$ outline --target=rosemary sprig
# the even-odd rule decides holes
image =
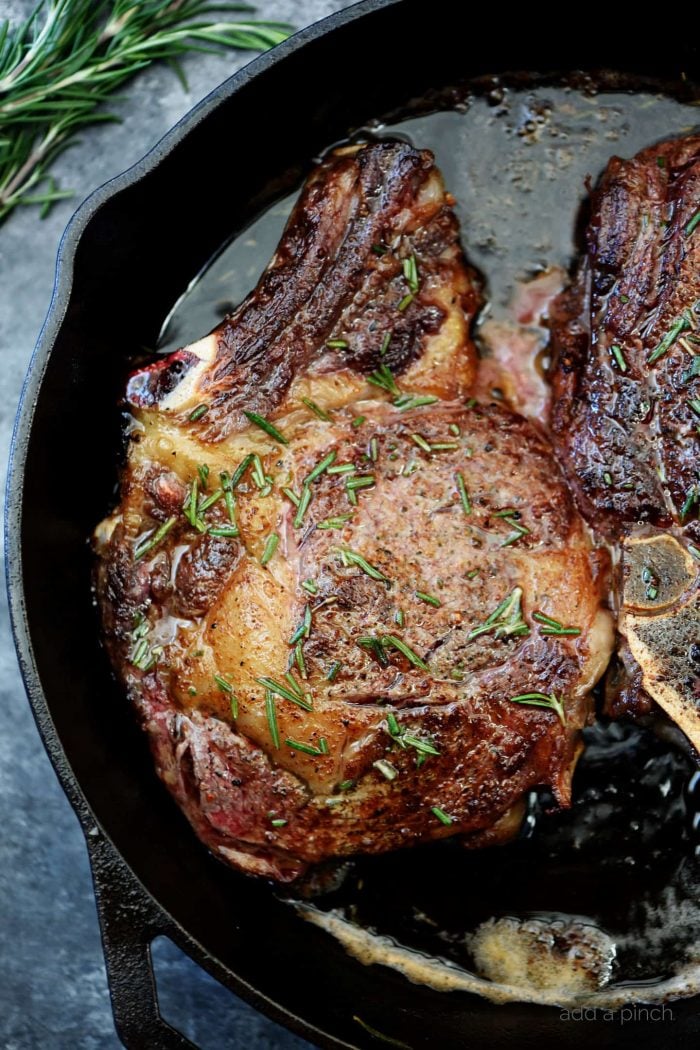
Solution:
[[[381,388],[393,397],[393,406],[402,412],[411,409],[432,404],[440,399],[435,395],[424,395],[401,392],[392,371],[385,363],[381,363],[378,369],[367,376],[368,382]],[[388,339],[386,338],[379,353],[383,356],[389,344],[390,334]],[[414,297],[414,293],[410,292],[402,301],[407,306]],[[359,425],[358,421],[354,421],[352,426]],[[366,417],[358,417],[361,422]],[[402,309],[401,304],[398,309]]]
[[[304,405],[314,414],[323,421],[330,421],[331,417],[327,412],[320,407],[317,403],[310,399],[302,397],[301,400]]]
[[[21,24],[0,23],[0,224],[19,205],[40,204],[43,218],[54,202],[73,194],[58,188],[49,173],[52,163],[69,146],[76,131],[86,125],[119,119],[99,108],[125,82],[158,59],[174,64],[189,51],[212,51],[232,47],[248,50],[265,50],[286,38],[290,27],[273,22],[223,21],[218,16],[223,10],[251,11],[246,4],[217,4],[203,0],[40,0],[31,15]],[[174,67],[184,84],[182,71]]]
[[[301,640],[296,643],[294,650],[294,659],[301,675],[304,680],[308,677],[305,662],[303,651],[303,643]]]
[[[260,498],[266,497],[271,493],[274,479],[270,476],[265,474],[260,456],[257,453],[253,455],[253,464],[251,473],[254,483],[259,490]]]
[[[304,482],[304,486],[309,486],[334,463],[337,454],[335,450],[333,450],[316,465],[307,476]]]
[[[366,488],[375,487],[375,476],[370,473],[365,475],[348,475],[345,484],[345,490],[348,501],[352,506],[357,506],[358,502],[357,491]]]
[[[214,680],[219,690],[228,695],[232,717],[237,720],[239,713],[238,699],[231,684],[225,677],[215,674]]]
[[[431,807],[431,811],[433,814],[443,825],[448,826],[453,823],[453,819],[447,814],[438,806]]]
[[[529,629],[522,615],[522,587],[515,587],[511,593],[505,598],[489,616],[483,624],[471,630],[467,637],[470,641],[483,634],[493,633],[495,638],[523,635],[529,634]]]
[[[320,530],[325,530],[342,529],[350,518],[353,517],[351,513],[325,519],[318,523],[316,527]]]
[[[416,258],[414,254],[404,259],[402,265],[403,274],[411,292],[415,295],[419,289],[419,276]]]
[[[427,741],[409,734],[404,733],[402,738],[403,746],[409,746],[413,748],[422,755],[432,755],[439,756],[440,752],[431,741]]]
[[[425,452],[430,454],[436,451],[451,450],[455,450],[459,448],[458,442],[436,442],[430,443],[420,434],[414,433],[410,435],[414,443]]]
[[[302,688],[294,677],[292,673],[288,671],[284,675],[285,678],[293,692],[299,697],[303,698],[304,694]]]
[[[309,711],[313,710],[312,704],[308,702],[304,695],[299,696],[297,692],[281,684],[275,680],[267,676],[263,676],[255,679],[271,693],[282,697],[291,701],[304,710]]]
[[[329,750],[327,742],[322,736],[319,740],[319,745],[318,747],[291,739],[289,738],[285,739],[285,744],[294,750],[313,756],[319,756],[327,754]]]
[[[413,408],[425,406],[436,403],[439,399],[433,395],[417,395],[405,394],[395,399],[393,406],[403,412]]]
[[[254,460],[254,453],[248,453],[238,466],[231,477],[230,482],[230,489],[235,490],[248,468]]]
[[[265,696],[266,714],[269,729],[272,741],[275,749],[279,749],[280,745],[280,741],[274,695],[271,690],[266,690]]]
[[[148,621],[141,613],[136,620],[135,625],[130,637],[134,644],[128,658],[131,664],[145,673],[154,667],[163,651],[163,646],[150,646],[147,638],[150,628]]]
[[[159,656],[162,652],[162,646],[151,647],[144,636],[135,645],[129,657],[130,662],[138,669],[144,672],[150,671],[156,664]]]
[[[359,568],[372,579],[385,582],[390,582],[388,578],[383,573],[370,563],[360,554],[352,549],[343,547],[344,548],[335,548],[336,552],[340,554],[344,566],[355,566]]]
[[[146,539],[141,541],[134,549],[134,559],[139,560],[147,553],[160,544],[167,534],[175,524],[177,520],[177,516],[173,516],[159,526],[159,528]]]
[[[309,605],[306,605],[302,620],[294,632],[288,643],[291,646],[295,645],[302,637],[308,637],[311,628],[312,618],[311,610]]]
[[[200,518],[212,506],[221,498],[224,494],[222,489],[219,489],[201,501],[197,509],[197,513]]]
[[[260,561],[261,566],[266,566],[273,556],[280,541],[279,536],[275,533],[268,535]]]
[[[229,519],[232,524],[235,524],[235,503],[232,490],[232,480],[228,472],[225,471],[220,473],[220,480]]]
[[[431,446],[423,436],[416,433],[411,434],[411,438],[415,444],[425,452],[430,453],[431,451]]]
[[[195,477],[183,505],[183,512],[186,518],[192,527],[197,528],[200,532],[204,532],[206,528],[203,522],[199,519],[198,512],[198,487],[199,483],[198,478]]]
[[[300,528],[312,497],[311,489],[306,483],[302,490],[302,494],[299,500],[297,512],[293,520],[293,526],[296,528]]]
[[[617,344],[613,344],[610,349],[612,356],[620,371],[624,373],[628,371],[628,365],[623,353],[622,348]]]
[[[562,701],[553,693],[549,695],[539,692],[517,695],[510,698],[511,702],[530,706],[534,706],[548,708],[552,710],[556,713],[564,727],[566,726],[566,717]]]
[[[375,636],[362,636],[357,639],[358,645],[372,652],[382,667],[389,667],[389,662],[388,657],[380,639]]]
[[[409,747],[413,748],[424,761],[428,755],[439,756],[441,752],[432,740],[423,739],[409,733],[399,724],[398,720],[393,712],[388,712],[386,720],[386,731],[395,743],[405,750]]]
[[[500,546],[504,547],[511,545],[519,539],[531,532],[529,528],[520,524],[519,520],[521,515],[515,508],[510,507],[501,511],[494,513],[493,517],[502,519],[515,530],[514,533],[510,534]]]
[[[252,453],[252,467],[251,474],[255,485],[260,491],[261,496],[267,496],[271,490],[272,478],[265,474],[263,463],[258,453]]]
[[[685,316],[680,316],[676,321],[656,347],[648,356],[647,361],[648,364],[653,364],[666,354],[681,333],[690,326],[689,322]]]
[[[372,384],[381,388],[395,397],[399,397],[401,393],[397,385],[391,369],[384,364],[381,364],[378,369],[367,376],[367,380]]]
[[[415,591],[415,597],[427,604],[437,608],[441,606],[441,601],[436,597],[428,593],[420,591]]]
[[[367,474],[363,475],[349,477],[346,483],[346,489],[350,491],[368,487],[373,487],[375,484],[375,475]]]
[[[457,486],[461,504],[465,515],[470,515],[472,511],[472,506],[470,497],[462,474],[457,472],[456,476]]]
[[[289,441],[274,424],[257,413],[250,411],[244,409],[244,414],[252,424],[258,427],[270,436],[274,440],[279,443],[284,445],[288,445]]]
[[[342,662],[338,661],[334,661],[329,668],[326,674],[326,680],[330,682],[334,681],[342,667]]]
[[[217,526],[210,526],[207,531],[210,536],[225,538],[237,538],[240,534],[237,525],[234,523],[232,524]]]
[[[573,626],[565,626],[560,622],[536,610],[532,615],[533,620],[540,624],[540,634],[546,636],[579,636],[581,633],[581,628]]]
[[[429,671],[428,665],[405,643],[394,635],[383,635],[380,640],[381,645],[385,648],[392,648],[398,651],[414,666],[425,671]]]
[[[686,517],[690,514],[693,508],[694,504],[700,502],[700,486],[691,486],[687,492],[685,500],[680,512],[680,519],[682,524],[685,521]]]

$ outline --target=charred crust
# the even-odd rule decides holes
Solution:
[[[692,136],[646,149],[631,160],[612,159],[592,195],[591,217],[587,232],[587,253],[572,288],[561,295],[553,310],[552,335],[554,361],[552,425],[572,488],[586,517],[613,540],[627,526],[642,522],[664,527],[683,523],[682,508],[696,482],[700,438],[690,401],[700,393],[700,379],[683,377],[690,358],[673,327],[690,312],[688,327],[700,331],[700,238],[686,235],[700,195],[700,137]],[[624,370],[613,357],[613,346],[623,355]]]

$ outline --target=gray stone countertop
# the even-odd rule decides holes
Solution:
[[[0,1046],[6,1050],[99,1050],[121,1046],[113,1027],[89,867],[81,829],[57,781],[35,727],[16,664],[4,589],[0,601],[0,702],[3,719],[0,752]],[[81,132],[79,143],[62,156],[53,169],[62,186],[76,190],[74,199],[57,204],[44,222],[39,221],[36,208],[19,208],[0,230],[0,455],[4,480],[12,426],[22,381],[50,301],[57,248],[63,230],[76,206],[94,189],[135,162],[154,145],[173,124],[212,89],[253,57],[248,52],[189,55],[183,63],[190,88],[186,92],[168,66],[154,66],[132,81],[110,108],[122,118],[123,123],[99,125]],[[160,1000],[164,1014],[203,1050],[216,1047],[299,1050],[308,1044],[281,1029],[224,989],[166,941],[157,950]],[[349,5],[341,0],[257,0],[258,17],[291,23],[299,28]],[[0,18],[20,19],[34,6],[35,0],[0,0]]]

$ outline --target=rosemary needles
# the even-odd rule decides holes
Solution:
[[[219,4],[201,0],[105,0],[41,0],[22,24],[0,23],[0,224],[19,205],[40,204],[42,218],[57,200],[73,195],[58,188],[49,170],[55,158],[68,147],[75,132],[86,125],[118,119],[99,108],[126,81],[158,59],[168,61],[187,86],[176,62],[190,51],[213,51],[228,47],[249,50],[264,50],[284,40],[291,27],[274,22],[226,21],[220,17],[223,10],[251,11],[247,4]]]

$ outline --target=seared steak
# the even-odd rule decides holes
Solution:
[[[592,548],[546,440],[533,425],[495,405],[469,401],[476,356],[468,331],[480,296],[459,248],[457,223],[431,155],[397,142],[332,154],[308,180],[270,267],[246,302],[207,338],[134,375],[127,389],[133,420],[119,508],[97,529],[97,584],[108,650],[148,732],[160,775],[205,843],[222,858],[245,870],[288,881],[323,859],[381,851],[461,833],[476,845],[512,830],[514,806],[535,785],[550,785],[561,805],[568,804],[580,729],[590,717],[590,691],[607,664],[612,643],[610,621],[599,600],[607,566]]]
[[[700,465],[700,137],[690,137],[649,148],[628,161],[613,157],[592,197],[586,254],[573,287],[558,300],[553,327],[555,359],[552,424],[567,475],[585,517],[612,542],[622,540],[621,579],[621,661],[625,672],[615,677],[611,710],[647,710],[649,694],[681,725],[695,745],[700,747]]]
[[[700,230],[696,227],[700,205],[700,136],[666,143],[644,151],[630,161],[613,158],[593,196],[587,235],[587,252],[574,285],[560,300],[553,330],[558,365],[554,374],[552,425],[582,511],[595,526],[615,539],[624,527],[642,522],[664,527],[697,517],[700,370],[693,365],[700,348]]]

